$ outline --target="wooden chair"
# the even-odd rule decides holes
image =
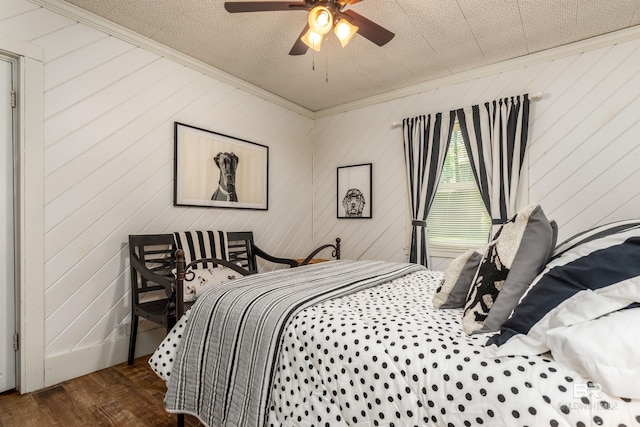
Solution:
[[[132,309],[128,364],[132,365],[135,355],[135,347],[139,317],[145,318],[166,328],[167,332],[175,325],[175,302],[169,303],[175,300],[175,280],[171,271],[175,264],[173,234],[157,234],[155,235],[129,235],[129,245],[131,284],[131,299]],[[150,295],[155,294],[155,299]]]
[[[333,248],[332,257],[340,259],[340,239],[336,239],[336,245],[324,245],[317,249],[302,262],[291,259],[272,256],[255,245],[252,232],[227,232],[229,255],[229,261],[218,259],[199,260],[186,264],[183,258],[179,259],[181,268],[177,268],[176,247],[174,234],[129,235],[129,239],[132,309],[128,363],[132,365],[135,355],[135,348],[138,323],[140,317],[161,325],[169,332],[179,318],[194,302],[183,302],[183,287],[185,273],[199,262],[209,261],[226,266],[243,275],[258,273],[257,256],[273,263],[288,265],[293,268],[308,263],[317,253],[326,248]],[[177,276],[171,271],[177,269]]]

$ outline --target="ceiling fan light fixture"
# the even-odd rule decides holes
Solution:
[[[309,13],[308,21],[310,27],[315,33],[323,35],[328,33],[333,27],[333,14],[327,7],[323,6],[315,6]]]
[[[224,1],[224,8],[231,13],[274,11],[308,11],[308,22],[298,37],[288,55],[304,55],[309,48],[320,51],[320,46],[325,35],[332,29],[344,48],[357,33],[378,46],[384,46],[394,38],[395,34],[347,7],[363,0],[285,0],[281,1],[267,0],[259,0],[257,1]]]
[[[358,31],[359,27],[355,26],[345,19],[341,19],[334,28],[334,32],[336,36],[340,41],[343,48],[348,44]]]
[[[323,35],[316,32],[311,29],[309,29],[301,38],[304,44],[305,44],[310,48],[318,52],[320,51]]]

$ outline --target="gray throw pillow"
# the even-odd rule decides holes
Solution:
[[[545,266],[555,246],[557,235],[557,225],[549,221],[539,205],[529,205],[523,209],[508,223],[504,227],[494,246],[494,251],[486,253],[483,262],[498,259],[501,273],[494,276],[500,279],[493,287],[481,282],[478,276],[474,281],[475,289],[471,288],[465,309],[463,324],[467,333],[481,333],[497,331],[508,318],[529,286]]]
[[[436,309],[455,308],[459,308],[464,306],[468,292],[479,265],[482,259],[485,247],[477,249],[471,249],[454,259],[446,270],[442,281],[433,298],[433,304]]]

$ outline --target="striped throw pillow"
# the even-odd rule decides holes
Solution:
[[[226,232],[220,231],[187,231],[185,232],[174,232],[174,238],[177,249],[183,249],[185,256],[185,260],[187,264],[199,259],[208,258],[217,258],[229,261],[228,239]],[[203,262],[197,264],[194,268],[200,268],[205,269],[217,266],[210,262]]]

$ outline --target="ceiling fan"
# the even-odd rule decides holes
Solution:
[[[300,10],[309,11],[308,21],[288,55],[304,55],[310,47],[319,52],[324,35],[333,29],[343,48],[357,33],[379,46],[383,46],[393,38],[395,34],[352,10],[343,10],[346,6],[357,3],[362,0],[306,0],[302,1],[270,1],[224,2],[225,9],[231,13],[271,11],[295,11]]]

